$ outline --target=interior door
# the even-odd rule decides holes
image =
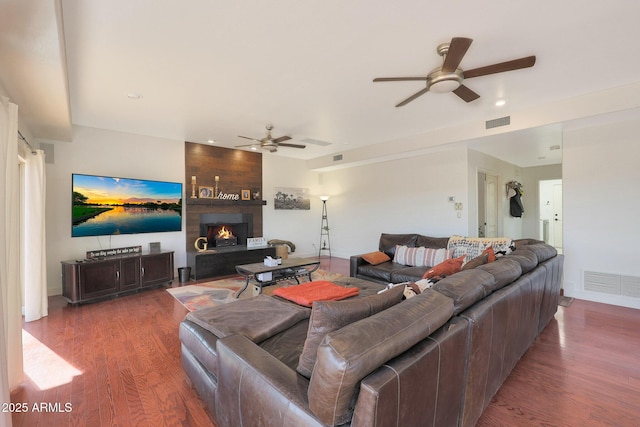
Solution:
[[[563,245],[563,233],[562,210],[562,183],[558,183],[553,185],[553,244],[556,249],[561,252]]]
[[[485,197],[485,237],[498,237],[498,177],[494,175],[485,174],[485,181],[484,185],[485,189],[484,193]]]
[[[485,173],[479,172],[478,175],[478,183],[477,187],[478,201],[478,206],[477,210],[478,218],[478,237],[485,237],[486,222],[485,217],[486,213],[485,206]]]

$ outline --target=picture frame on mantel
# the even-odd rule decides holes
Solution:
[[[214,197],[214,192],[213,187],[207,186],[200,186],[199,189],[199,193],[198,191],[199,198],[206,199],[213,199]]]
[[[247,189],[243,189],[242,191],[241,189],[241,200],[251,200],[251,191]]]

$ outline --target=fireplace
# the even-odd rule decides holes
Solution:
[[[207,237],[207,248],[228,248],[230,249],[246,247],[248,237],[252,237],[253,219],[251,214],[245,214],[239,213],[237,214],[202,214],[200,220],[200,236]]]
[[[207,224],[207,239],[208,247],[220,247],[237,246],[239,241],[239,236],[243,236],[243,240],[246,245],[246,237],[248,226],[246,223],[239,223],[237,224]]]

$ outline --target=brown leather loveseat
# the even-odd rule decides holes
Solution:
[[[299,373],[300,355],[305,351],[312,328],[322,324],[319,312],[264,295],[189,314],[180,325],[183,365],[194,386],[209,408],[218,426],[316,426],[339,425],[362,426],[473,426],[518,361],[557,310],[562,271],[563,257],[545,243],[525,244],[495,262],[446,277],[421,294],[329,332],[319,342],[309,377]],[[357,278],[345,278],[341,285],[360,287],[359,299],[367,301],[380,297],[375,293],[384,286]],[[323,304],[340,318],[350,317],[346,307],[361,304],[346,300]]]

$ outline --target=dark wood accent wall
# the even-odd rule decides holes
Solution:
[[[249,213],[253,215],[253,236],[248,237],[259,237],[263,235],[263,221],[262,208],[265,203],[262,199],[262,154],[241,150],[236,150],[189,142],[185,142],[185,196],[186,218],[186,252],[195,252],[194,242],[200,236],[199,231],[200,214],[209,213]],[[196,186],[215,187],[215,176],[219,177],[218,191],[229,194],[240,194],[242,190],[251,190],[251,200],[240,200],[236,201],[208,199],[192,199],[192,176],[196,176]],[[259,197],[254,197],[257,193]]]

